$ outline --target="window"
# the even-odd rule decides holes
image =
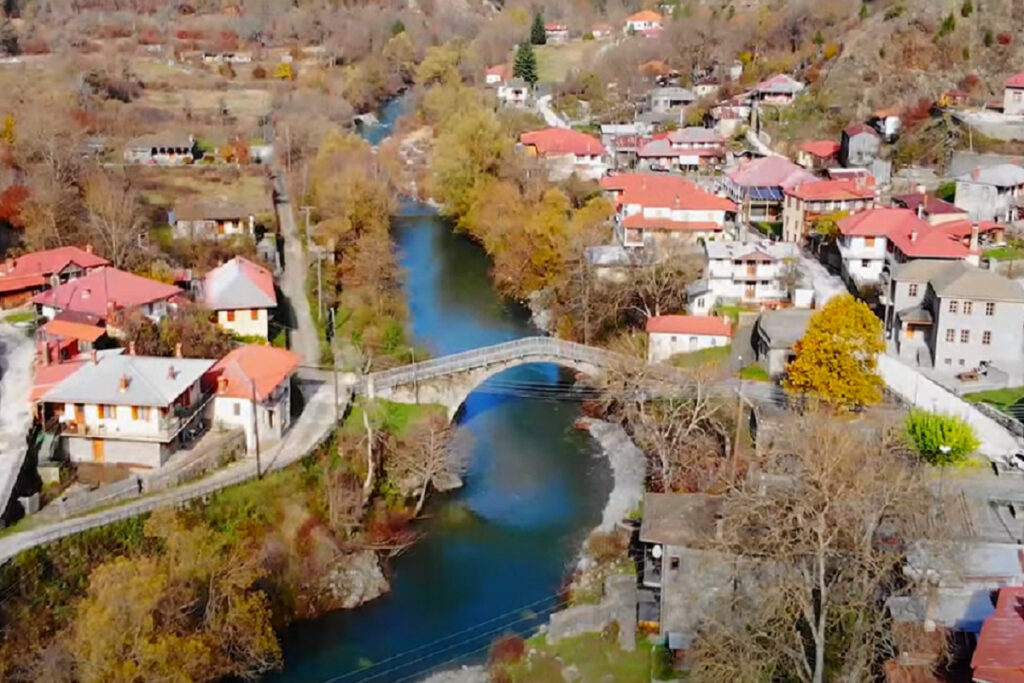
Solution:
[[[99,419],[104,419],[105,417],[105,406],[103,405],[97,405],[97,415]]]
[[[965,365],[965,359],[962,358],[958,360],[958,365],[962,367],[966,366]]]
[[[240,402],[234,402],[233,405],[233,412],[234,416],[240,416],[240,410],[241,406]]]
[[[864,243],[866,248],[873,248],[875,245],[875,237],[871,236],[872,237],[864,237]]]
[[[965,301],[963,305],[963,313],[967,315],[972,314],[973,310],[973,302],[969,301]]]
[[[670,558],[670,568],[673,572],[679,570],[680,564],[680,557],[674,556]]]
[[[917,296],[918,292],[918,283],[911,283],[908,287],[908,295],[912,297]]]
[[[275,415],[273,410],[268,410],[266,414],[267,426],[273,429],[274,425],[274,419]]]
[[[672,335],[669,340],[673,343],[677,342],[677,337],[676,335]]]
[[[945,341],[951,343],[955,341],[955,330],[951,328],[946,330]]]
[[[985,316],[993,316],[995,309],[995,302],[988,302],[985,306]]]
[[[228,310],[226,313],[226,318],[228,322],[234,322],[235,318],[235,311],[233,310]]]
[[[982,338],[982,345],[990,345],[991,341],[991,331],[984,331]]]
[[[864,268],[868,268],[870,265],[870,260],[864,259],[861,262],[861,267]]]
[[[951,313],[958,313],[958,301],[954,300],[949,301],[948,310]]]
[[[251,320],[256,321],[259,317],[259,313],[258,309],[251,309],[250,314]]]
[[[131,419],[134,420],[138,420],[139,418],[139,407],[135,405],[131,406]]]
[[[140,407],[139,415],[141,420],[145,421],[149,421],[151,417],[151,407]]]
[[[961,330],[960,335],[960,343],[969,343],[970,335],[969,330]]]
[[[944,362],[945,362],[945,365],[950,366],[952,363],[952,359],[950,358],[946,358]]]

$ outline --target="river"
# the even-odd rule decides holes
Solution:
[[[292,683],[413,682],[437,670],[484,661],[490,640],[507,631],[530,632],[559,606],[557,592],[575,560],[585,535],[598,524],[613,482],[608,465],[590,436],[571,427],[579,412],[579,405],[542,398],[549,388],[571,378],[553,365],[534,364],[504,371],[471,394],[457,419],[461,438],[468,437],[472,456],[463,488],[454,494],[434,497],[419,528],[425,538],[392,563],[392,592],[355,610],[333,612],[318,619],[293,624],[283,635],[285,669],[266,680]],[[405,288],[411,334],[415,344],[436,356],[538,333],[524,307],[497,295],[488,277],[489,260],[477,245],[458,235],[426,204],[406,201],[394,221],[394,232],[405,274]],[[401,97],[382,109],[380,126],[368,130],[364,136],[375,145],[387,135],[406,104]]]

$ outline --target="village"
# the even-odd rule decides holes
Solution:
[[[468,48],[462,37],[414,48],[409,14],[381,29],[391,76],[360,91],[366,102],[331,109],[329,78],[377,73],[324,42],[203,41],[197,8],[178,5],[176,36],[131,43],[133,75],[85,78],[92,93],[128,88],[124,109],[81,109],[95,122],[64,136],[66,160],[50,164],[31,120],[12,113],[0,122],[0,280],[0,568],[95,530],[167,509],[206,506],[219,495],[322,460],[342,467],[326,477],[329,522],[287,524],[323,528],[332,556],[367,558],[384,588],[333,602],[352,608],[387,591],[388,560],[406,547],[429,496],[459,487],[467,466],[451,445],[474,390],[582,405],[577,424],[609,449],[618,517],[589,534],[558,604],[536,625],[492,633],[487,657],[439,658],[423,674],[467,664],[460,680],[755,680],[758,665],[797,679],[1013,683],[1024,665],[1024,522],[1024,162],[1024,61],[1002,65],[998,80],[940,88],[931,99],[875,108],[822,105],[822,82],[844,55],[820,30],[788,65],[737,49],[727,59],[694,57],[688,69],[665,49],[695,10],[673,2],[603,13],[497,8],[479,25],[517,28],[500,46]],[[413,201],[488,254],[495,292],[530,309],[536,335],[432,356],[414,339],[391,222]],[[82,176],[81,211],[63,220],[32,173],[55,177],[72,164]],[[500,373],[531,362],[568,367],[574,380],[541,390]],[[41,79],[57,57],[41,51],[4,58],[0,78]],[[367,680],[405,680],[410,671],[372,661],[359,673]],[[279,650],[254,669],[224,669],[219,676],[261,674],[280,665]],[[565,654],[596,639],[602,656]],[[210,16],[232,22],[246,11],[233,5]],[[892,6],[859,20],[895,21]],[[868,623],[834,625],[844,609]],[[398,101],[405,112],[382,124],[385,109]]]

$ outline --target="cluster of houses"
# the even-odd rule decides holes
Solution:
[[[268,345],[269,321],[277,305],[273,276],[267,268],[238,256],[196,278],[174,284],[158,281],[116,268],[91,249],[70,246],[20,255],[0,264],[0,300],[6,307],[31,304],[37,316],[37,352],[31,396],[37,419],[44,429],[59,436],[60,453],[72,462],[118,465],[134,468],[160,468],[179,448],[195,440],[207,425],[244,431],[248,446],[279,441],[291,421],[290,384],[302,358],[293,352]],[[199,305],[210,312],[211,321],[245,342],[222,358],[185,358],[181,342],[174,357],[138,356],[133,341],[125,338],[125,322],[138,314],[156,323],[184,308]]]

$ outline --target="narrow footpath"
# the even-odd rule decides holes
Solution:
[[[273,170],[274,193],[281,238],[284,240],[284,268],[279,284],[283,294],[288,300],[293,317],[293,327],[290,331],[290,345],[293,350],[303,355],[307,364],[317,365],[320,361],[320,351],[319,336],[311,315],[306,289],[306,279],[309,271],[306,254],[298,231],[293,207],[287,194],[283,173],[280,167],[275,166]]]

